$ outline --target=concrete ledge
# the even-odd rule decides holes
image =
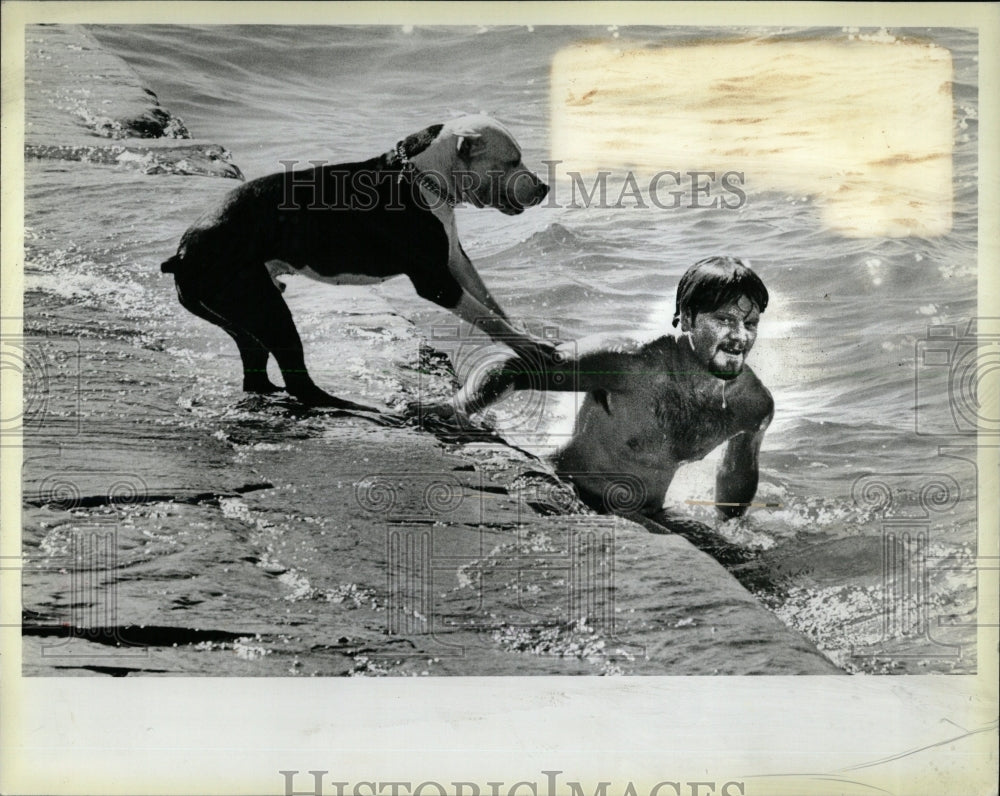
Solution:
[[[717,562],[676,535],[655,535],[624,518],[545,511],[545,506],[579,509],[569,488],[554,478],[548,465],[493,438],[444,440],[413,428],[385,428],[358,418],[305,413],[281,399],[241,400],[234,362],[201,359],[185,364],[172,353],[100,336],[101,316],[80,320],[82,361],[111,359],[114,371],[88,370],[81,393],[52,389],[44,423],[28,436],[24,478],[26,552],[33,558],[24,571],[25,639],[25,672],[31,674],[397,675],[834,674],[838,669],[764,607]],[[348,288],[334,306],[298,321],[340,364],[336,370],[317,369],[316,379],[344,397],[362,401],[390,390],[447,389],[447,373],[430,373],[420,362],[421,339],[414,325],[359,288]],[[102,561],[90,561],[91,604],[116,606],[113,625],[96,625],[56,610],[74,602],[64,563],[78,533],[103,539]],[[132,380],[127,403],[143,411],[124,413],[115,385],[122,372]],[[318,289],[296,277],[285,295]],[[162,302],[172,302],[170,284],[163,284]]]
[[[149,139],[137,145],[126,140],[107,144],[95,144],[88,141],[75,144],[31,142],[25,144],[25,156],[29,158],[66,160],[94,164],[119,166],[147,174],[168,174],[223,177],[244,180],[242,173],[231,161],[231,157],[227,150],[218,145],[185,141]]]

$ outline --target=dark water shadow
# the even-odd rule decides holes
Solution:
[[[628,517],[641,524],[653,533],[662,534],[676,534],[684,538],[697,548],[711,556],[730,572],[743,587],[754,594],[778,597],[786,595],[791,582],[789,578],[774,568],[767,551],[736,545],[723,538],[719,533],[706,524],[665,509],[652,516],[636,515]]]

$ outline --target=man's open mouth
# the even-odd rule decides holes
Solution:
[[[731,356],[738,356],[745,353],[745,349],[742,345],[734,344],[724,344],[719,346],[719,350]]]

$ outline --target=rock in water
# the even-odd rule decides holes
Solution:
[[[218,144],[194,141],[182,120],[161,106],[154,92],[143,86],[137,74],[122,59],[103,50],[100,44],[80,26],[44,25],[29,27],[26,37],[25,157],[67,160],[117,166],[152,174],[183,174],[244,179],[240,170],[232,161],[230,153]]]

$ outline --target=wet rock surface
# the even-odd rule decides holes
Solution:
[[[593,674],[827,673],[837,671],[809,643],[784,626],[716,562],[677,535],[655,535],[625,519],[587,514],[542,462],[491,437],[444,440],[420,429],[383,425],[361,416],[309,411],[285,397],[247,398],[238,393],[233,352],[220,358],[195,337],[176,339],[179,318],[131,327],[126,313],[85,312],[50,296],[29,292],[26,348],[38,364],[34,413],[26,417],[23,508],[25,674],[81,673],[120,676],[167,674],[252,675]],[[324,345],[338,352],[337,394],[356,400],[398,400],[414,393],[417,380],[435,379],[441,393],[452,388],[446,376],[420,371],[422,342],[410,323],[359,287],[343,298],[350,311],[333,310],[322,319]],[[171,305],[171,287],[151,274],[140,305]],[[312,288],[292,279],[288,293]]]

